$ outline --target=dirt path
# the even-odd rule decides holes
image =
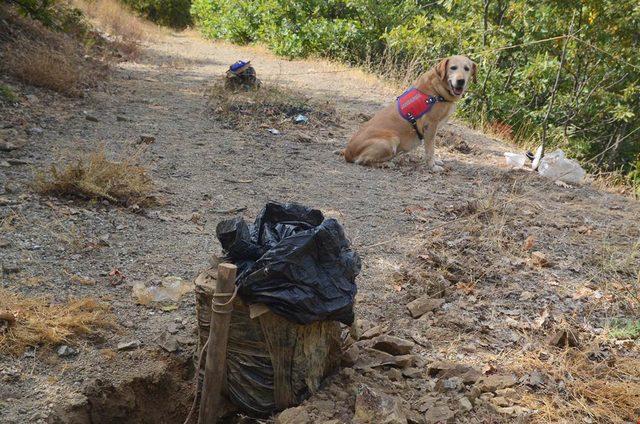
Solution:
[[[66,359],[50,354],[1,359],[0,421],[8,423],[37,422],[180,422],[189,399],[189,376],[169,372],[190,363],[194,338],[193,299],[185,299],[175,311],[159,311],[134,304],[130,287],[137,282],[157,284],[169,275],[191,280],[219,249],[214,230],[218,221],[233,215],[219,212],[241,207],[251,220],[268,200],[293,201],[318,208],[341,222],[363,260],[357,300],[363,329],[382,323],[390,333],[416,341],[417,375],[367,366],[356,373],[342,372],[306,404],[314,423],[332,419],[349,422],[353,413],[356,386],[369,384],[399,398],[414,420],[423,423],[425,410],[417,400],[449,408],[459,422],[513,421],[511,412],[498,413],[488,400],[469,412],[462,406],[466,391],[437,388],[438,378],[425,375],[428,363],[444,359],[495,367],[505,373],[503,354],[544,339],[548,331],[509,325],[534,322],[544,310],[559,322],[566,317],[577,317],[597,334],[605,325],[605,317],[625,315],[625,306],[602,306],[601,297],[574,300],[573,296],[583,285],[606,296],[609,288],[600,286],[602,264],[594,258],[603,252],[631,251],[640,234],[638,203],[588,187],[564,188],[526,171],[510,171],[502,166],[505,146],[459,124],[448,125],[441,131],[439,152],[447,171],[438,175],[426,173],[420,164],[421,151],[387,169],[373,169],[347,164],[335,153],[360,122],[359,114],[369,114],[393,97],[396,92],[371,76],[322,61],[286,61],[259,50],[205,41],[190,33],[180,33],[150,45],[138,61],[119,64],[106,90],[76,102],[40,93],[23,128],[39,127],[45,131],[29,135],[29,145],[14,155],[34,163],[33,167],[12,165],[1,169],[1,176],[15,185],[1,206],[4,232],[1,263],[19,271],[3,277],[2,285],[30,295],[52,295],[56,300],[87,296],[109,301],[122,328],[77,346],[79,355]],[[314,132],[311,143],[298,143],[285,133],[276,137],[260,127],[238,132],[212,117],[203,94],[208,84],[239,58],[250,58],[265,84],[282,84],[317,100],[330,101],[341,112],[343,125]],[[35,172],[76,153],[104,146],[116,156],[132,152],[141,133],[153,134],[157,139],[143,154],[167,204],[140,215],[110,206],[38,197],[27,187]],[[404,305],[422,294],[430,293],[445,280],[443,308],[416,321],[409,316]],[[552,267],[529,267],[529,252],[519,249],[530,234],[553,263]],[[157,339],[172,326],[181,338],[181,351],[168,354],[157,347]],[[130,352],[116,351],[117,343],[140,340],[143,348]],[[626,268],[619,272],[621,285],[634,280]],[[117,285],[109,275],[115,268],[126,278]],[[417,255],[444,254],[444,263]],[[71,276],[79,276],[94,283],[81,284]],[[86,120],[85,113],[98,118],[98,123]],[[451,258],[459,269],[455,271],[446,258]],[[631,267],[637,266],[637,257],[631,256]],[[251,180],[250,184],[228,181]]]

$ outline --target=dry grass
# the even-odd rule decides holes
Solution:
[[[294,91],[272,84],[263,83],[259,89],[251,90],[236,90],[225,87],[222,77],[209,87],[206,94],[208,98],[208,104],[213,113],[233,128],[253,126],[272,127],[279,129],[288,126],[294,126],[293,119],[298,113],[307,116],[310,122],[304,126],[313,128],[330,125],[339,126],[339,117],[335,107],[325,102],[315,102]]]
[[[108,66],[103,60],[97,59],[97,55],[104,55],[103,40],[92,32],[82,19],[65,27],[65,32],[55,31],[28,17],[23,16],[10,6],[0,4],[0,71],[8,74],[28,84],[46,88],[71,96],[81,95],[83,88],[92,87],[105,76]],[[56,4],[60,14],[69,13],[66,3]]]
[[[69,43],[62,43],[58,45],[57,49],[53,49],[48,45],[25,38],[22,38],[6,45],[3,52],[4,60],[3,67],[15,77],[28,84],[46,88],[71,96],[75,96],[81,93],[79,85],[81,80],[82,67],[76,57],[75,48]]]
[[[602,171],[593,175],[593,185],[597,188],[601,190],[610,192],[630,197],[640,201],[640,182],[635,182],[631,180],[621,171],[614,171],[608,172]]]
[[[103,148],[102,150],[81,156],[76,161],[60,167],[52,165],[49,174],[41,173],[37,175],[34,185],[36,190],[41,194],[65,197],[73,197],[91,200],[107,200],[114,203],[127,206],[135,205],[142,206],[148,206],[156,202],[151,194],[155,186],[154,185],[145,168],[134,164],[135,158],[126,160],[122,162],[116,162],[108,160]]]
[[[7,322],[11,321],[8,327],[0,332],[0,353],[7,354],[20,355],[29,346],[53,347],[62,343],[72,343],[79,337],[92,334],[101,328],[115,328],[115,322],[108,312],[108,308],[104,305],[100,304],[94,299],[86,299],[72,300],[65,303],[55,304],[44,298],[28,298],[5,289],[0,289],[0,317],[4,316]]]
[[[131,48],[133,43],[138,43],[148,39],[160,31],[158,27],[151,23],[141,18],[137,17],[121,3],[115,0],[96,0],[92,1],[80,0],[74,0],[72,3],[95,21],[100,28],[106,31],[111,35],[118,38],[121,43],[124,42]]]
[[[568,349],[554,352],[549,359],[543,360],[536,354],[528,354],[512,361],[519,373],[536,370],[551,378],[549,388],[538,393],[534,392],[525,393],[519,403],[526,408],[539,411],[531,417],[533,422],[570,422],[621,423],[627,421],[636,421],[640,415],[640,359],[597,348],[593,350]]]

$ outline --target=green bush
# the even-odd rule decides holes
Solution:
[[[191,0],[123,0],[123,2],[130,6],[134,10],[148,19],[161,25],[169,26],[175,28],[184,28],[191,24],[191,17],[190,12],[191,4]]]
[[[0,84],[0,103],[4,102],[11,103],[18,101],[18,98],[11,88],[5,84],[1,83]]]
[[[406,69],[412,58],[421,57],[424,69],[432,66],[437,58],[459,53],[467,54],[479,63],[479,80],[461,106],[459,114],[473,124],[499,127],[512,134],[515,141],[531,145],[539,144],[564,44],[563,38],[537,42],[567,34],[572,20],[575,37],[568,40],[554,104],[547,121],[549,145],[563,148],[593,169],[637,171],[640,152],[640,104],[640,57],[637,53],[640,10],[636,0],[531,1],[527,0],[448,0],[437,2],[422,0],[258,0],[250,2],[230,2],[222,0],[194,0],[191,11],[194,21],[205,36],[230,40],[237,43],[263,42],[277,54],[293,58],[313,55],[331,57],[355,64],[382,62],[391,58],[397,69]]]

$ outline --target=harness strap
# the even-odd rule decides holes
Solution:
[[[407,117],[405,119],[409,121],[416,133],[420,141],[424,141],[424,136],[420,131],[417,124],[417,120],[415,118],[411,113],[407,113]]]

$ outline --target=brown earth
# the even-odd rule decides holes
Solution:
[[[640,376],[624,364],[638,364],[638,340],[618,340],[610,336],[611,320],[638,317],[640,245],[640,205],[631,199],[590,187],[562,187],[529,171],[506,169],[502,152],[515,149],[455,122],[440,130],[438,153],[445,163],[445,173],[432,174],[423,169],[420,150],[399,159],[388,168],[367,168],[345,163],[334,151],[341,148],[360,123],[397,93],[396,89],[363,72],[322,61],[285,61],[260,50],[204,41],[191,32],[168,35],[146,46],[138,61],[118,64],[108,84],[80,99],[70,99],[14,83],[20,94],[20,107],[3,107],[0,126],[16,129],[27,145],[11,152],[0,152],[0,263],[3,268],[1,287],[29,296],[50,295],[55,303],[77,297],[93,297],[108,303],[120,326],[71,344],[78,354],[67,358],[47,349],[0,357],[0,421],[8,423],[39,422],[181,422],[189,406],[195,333],[194,302],[191,295],[167,310],[139,306],[131,295],[134,283],[158,285],[168,276],[191,281],[219,249],[214,226],[237,208],[251,221],[268,200],[291,201],[314,207],[339,220],[363,261],[357,300],[360,332],[387,333],[412,342],[409,367],[381,365],[368,340],[358,341],[359,361],[328,380],[324,388],[292,415],[313,422],[352,422],[356,409],[363,417],[371,390],[393,396],[411,422],[446,422],[507,422],[537,420],[573,422],[621,422],[637,419]],[[40,197],[29,187],[37,172],[103,146],[116,159],[138,152],[142,133],[156,137],[139,155],[159,187],[162,205],[138,211],[103,203]],[[308,126],[281,122],[277,136],[259,124],[231,125],[210,109],[207,90],[234,60],[250,58],[265,86],[283,86],[300,96],[311,98],[314,109],[336,108],[331,121],[313,122],[314,110]],[[547,339],[563,328],[578,338],[577,348],[551,347]],[[440,301],[428,302],[426,314],[414,319],[405,305],[424,295]],[[170,329],[178,339],[179,351],[170,353],[158,347],[158,338]],[[606,397],[623,384],[630,407]],[[117,343],[141,340],[140,349],[117,351]]]

